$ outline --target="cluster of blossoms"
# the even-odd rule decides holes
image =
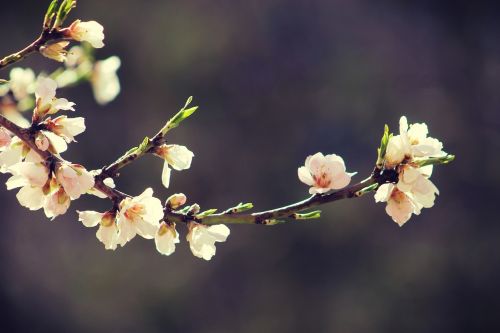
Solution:
[[[69,118],[65,116],[59,116],[53,119],[48,116],[53,115],[62,110],[74,110],[74,104],[63,98],[56,98],[56,83],[49,78],[40,77],[37,82],[35,90],[36,105],[33,114],[33,127],[38,129],[31,132],[37,152],[19,138],[10,134],[6,129],[0,128],[0,173],[11,173],[12,177],[7,182],[7,189],[20,188],[17,197],[21,205],[32,210],[37,210],[43,208],[47,217],[52,218],[65,213],[69,208],[71,200],[75,200],[94,187],[94,176],[82,166],[65,161],[61,158],[45,159],[38,152],[47,152],[56,157],[67,149],[67,143],[74,141],[74,137],[85,130],[84,118]]]
[[[78,211],[79,219],[85,227],[97,227],[96,238],[110,251],[122,247],[137,236],[155,241],[157,252],[171,256],[180,240],[175,221],[185,223],[187,230],[186,239],[194,256],[210,261],[216,252],[215,242],[225,242],[231,231],[226,225],[216,223],[222,215],[224,221],[234,220],[241,223],[276,224],[282,219],[306,219],[319,217],[319,211],[299,213],[315,204],[360,195],[376,189],[375,201],[387,203],[386,211],[398,225],[402,226],[411,216],[433,206],[439,189],[429,180],[435,161],[446,163],[452,159],[445,153],[441,142],[429,136],[426,124],[408,124],[405,116],[400,118],[400,133],[394,136],[386,131],[383,138],[376,169],[370,178],[346,189],[355,173],[347,172],[344,160],[338,155],[317,153],[306,158],[305,165],[298,168],[298,178],[309,187],[310,198],[295,204],[273,210],[245,215],[240,213],[253,207],[252,203],[240,204],[219,214],[213,209],[201,213],[198,204],[186,206],[187,197],[181,193],[171,195],[164,204],[154,195],[150,187],[138,196],[130,196],[115,190],[114,178],[117,170],[130,161],[149,153],[161,158],[164,162],[161,180],[165,187],[169,188],[172,169],[179,171],[190,168],[194,154],[185,146],[165,143],[165,134],[194,112],[197,107],[187,108],[191,100],[171,119],[153,139],[146,138],[141,145],[130,150],[113,164],[90,172],[81,165],[64,160],[61,156],[78,135],[85,131],[85,121],[83,117],[54,116],[61,111],[74,111],[75,103],[56,97],[56,89],[76,83],[85,79],[91,83],[96,101],[102,105],[113,100],[121,90],[116,72],[120,66],[120,59],[115,56],[99,61],[94,60],[86,47],[74,46],[68,51],[69,40],[87,42],[94,48],[103,48],[104,28],[97,22],[76,20],[69,27],[60,28],[69,12],[76,4],[76,0],[53,0],[46,14],[42,36],[53,36],[36,49],[44,56],[63,63],[65,67],[48,76],[42,74],[37,78],[31,69],[14,68],[10,73],[10,82],[0,85],[0,119],[6,128],[0,127],[0,173],[12,174],[6,183],[8,190],[19,189],[16,197],[21,205],[31,210],[43,209],[48,218],[53,219],[67,212],[72,201],[88,194],[111,199],[113,206],[107,212]],[[31,109],[33,113],[30,122],[18,112]],[[10,64],[14,58],[8,57],[0,60],[0,65]],[[381,177],[387,171],[396,178]],[[207,222],[206,217],[214,218]]]
[[[79,212],[79,220],[87,227],[93,227],[100,225],[95,235],[104,245],[106,249],[115,250],[118,245],[123,246],[138,235],[146,239],[154,239],[158,252],[164,255],[171,255],[175,250],[176,245],[179,241],[179,235],[176,229],[176,223],[164,221],[164,208],[160,200],[154,197],[152,188],[148,188],[140,195],[136,197],[126,198],[121,201],[118,208],[103,213],[92,211],[85,211]],[[190,245],[192,253],[197,257],[210,260],[216,253],[215,242],[225,242],[230,232],[228,227],[224,225],[218,225],[208,226],[192,221],[188,225],[188,233],[186,238]],[[185,204],[186,198],[184,194],[174,194],[167,201],[167,208],[176,209]]]
[[[429,179],[432,173],[433,165],[421,165],[430,158],[441,158],[447,155],[443,150],[443,144],[438,140],[428,136],[427,124],[419,123],[409,125],[405,116],[400,118],[400,135],[391,136],[388,140],[382,170],[395,170],[398,176],[397,183],[386,183],[379,185],[374,199],[378,202],[387,202],[386,211],[397,224],[401,226],[409,220],[412,214],[420,214],[422,208],[431,208],[434,204],[435,198],[439,191]],[[323,194],[332,190],[338,190],[348,185],[353,174],[346,172],[344,161],[340,156],[334,154],[325,156],[321,152],[306,158],[305,165],[298,169],[298,177],[304,183],[310,186],[309,194]]]
[[[433,207],[436,195],[440,193],[435,185],[429,180],[433,170],[433,165],[419,166],[428,159],[443,157],[447,155],[443,150],[443,144],[438,140],[428,136],[428,126],[423,123],[416,123],[409,126],[406,117],[402,116],[400,120],[400,134],[390,137],[387,145],[384,168],[396,170],[399,176],[397,184],[384,184],[379,187],[375,195],[375,201],[380,202],[387,202],[386,211],[400,227],[409,220],[412,214],[419,215],[422,209]]]
[[[6,184],[8,189],[20,188],[17,194],[17,198],[21,205],[31,210],[43,209],[47,217],[52,219],[66,213],[72,201],[87,193],[106,198],[104,194],[95,187],[95,178],[100,172],[86,170],[83,166],[65,161],[59,155],[68,149],[68,144],[75,141],[75,137],[85,131],[84,118],[70,118],[64,115],[50,118],[62,110],[74,111],[74,103],[56,96],[57,83],[49,78],[41,77],[36,82],[34,92],[36,101],[31,126],[33,142],[37,149],[32,149],[28,143],[13,135],[5,128],[0,127],[0,172],[13,174]],[[159,252],[166,255],[172,254],[175,250],[175,244],[179,242],[179,236],[175,228],[175,223],[164,222],[164,208],[160,200],[154,197],[152,189],[148,188],[140,196],[123,198],[115,209],[102,213],[87,211],[79,212],[79,218],[87,228],[99,225],[96,235],[107,249],[115,250],[118,245],[123,246],[138,235],[146,239],[154,239]],[[229,230],[225,225],[206,226],[193,221],[188,223],[187,239],[195,256],[208,260],[215,254],[215,242],[225,241],[229,234]],[[164,167],[161,179],[165,187],[169,186],[171,169],[182,170],[189,168],[194,154],[184,146],[169,144],[162,144],[154,147],[151,152],[164,160]],[[177,209],[186,203],[186,197],[182,194],[175,194],[167,200],[168,209]],[[113,178],[106,178],[103,182],[106,187],[114,188]],[[40,156],[40,152],[47,153]]]

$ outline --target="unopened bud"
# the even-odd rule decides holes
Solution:
[[[171,209],[177,209],[186,203],[187,198],[186,197],[183,193],[178,193],[171,195],[166,201],[166,206]]]

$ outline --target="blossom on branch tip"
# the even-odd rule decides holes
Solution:
[[[35,91],[36,103],[35,113],[39,116],[44,116],[48,114],[53,114],[61,110],[69,110],[74,111],[73,107],[76,103],[70,102],[64,98],[56,98],[55,95],[56,95],[57,83],[53,80],[49,78],[43,77],[39,77],[37,81],[36,87]]]
[[[47,45],[42,46],[40,49],[40,53],[44,56],[59,62],[65,62],[68,51],[65,48],[69,45],[69,41],[62,41],[60,42],[54,43]]]
[[[79,220],[87,227],[96,227],[99,223],[99,227],[96,233],[98,240],[102,242],[107,250],[116,250],[118,243],[118,228],[116,222],[116,212],[110,211],[103,213],[92,211],[78,211],[79,216]]]
[[[446,154],[443,150],[443,144],[438,140],[428,136],[428,129],[426,123],[417,123],[409,125],[405,116],[402,116],[399,122],[400,134],[391,137],[388,143],[385,158],[385,164],[386,168],[393,168],[405,161],[412,161],[416,158],[425,158],[442,156]]]
[[[123,246],[138,234],[144,238],[149,239],[153,239],[157,231],[159,225],[159,221],[163,218],[163,207],[160,200],[154,197],[153,196],[153,190],[149,187],[140,195],[136,197],[123,199],[119,205],[118,224],[119,235],[118,242],[121,246]]]
[[[165,161],[162,173],[162,184],[167,188],[169,187],[171,170],[169,166],[178,171],[182,170],[189,169],[191,165],[192,159],[194,155],[187,147],[179,145],[163,145],[154,149],[154,154],[164,159]]]
[[[95,21],[91,21],[83,22],[80,20],[75,20],[69,27],[66,31],[67,36],[77,41],[84,41],[88,42],[95,48],[102,48],[104,45],[103,41],[104,37],[103,29],[104,30],[102,25]]]
[[[155,241],[156,249],[162,254],[167,256],[172,254],[175,250],[175,244],[179,243],[179,235],[175,228],[175,223],[169,224],[163,221],[159,226],[159,227],[155,235]]]
[[[94,176],[81,165],[65,163],[60,163],[55,173],[58,183],[63,187],[65,191],[72,200],[76,200],[83,194],[89,191],[94,185],[95,181]]]
[[[112,56],[104,60],[96,61],[91,76],[90,81],[95,99],[100,105],[104,105],[114,100],[120,91],[120,82],[116,73],[121,64],[120,58],[116,56]]]
[[[325,155],[319,152],[314,155],[306,157],[305,166],[298,168],[298,176],[301,181],[307,185],[312,186],[309,190],[309,194],[321,194],[333,190],[343,188],[349,184],[354,173],[347,173],[343,159],[339,156],[335,154]]]
[[[189,222],[189,231],[186,238],[190,245],[190,248],[194,256],[206,260],[210,260],[215,255],[216,251],[215,242],[225,242],[230,233],[229,228],[224,224],[208,226],[194,222]]]

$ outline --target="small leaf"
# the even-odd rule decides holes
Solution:
[[[386,124],[384,127],[384,131],[383,135],[381,139],[380,147],[377,149],[378,155],[377,161],[376,163],[377,167],[382,168],[383,164],[385,158],[387,147],[389,141],[392,136],[392,133],[389,133],[389,126]]]
[[[367,193],[377,189],[379,185],[380,184],[375,183],[360,190],[355,193],[355,196],[358,197],[359,197]]]
[[[230,208],[225,211],[225,213],[238,213],[249,210],[253,208],[253,203],[240,203],[234,207]]]
[[[455,159],[455,155],[450,155],[450,154],[440,157],[433,157],[421,160],[417,160],[413,162],[419,167],[427,166],[428,165],[443,164],[447,164],[451,162]]]
[[[196,218],[200,218],[200,219],[213,214],[218,210],[216,209],[210,209],[205,211],[204,211],[196,215]]]
[[[50,4],[44,17],[44,22],[43,24],[44,28],[49,29],[53,28],[52,27],[52,22],[54,17],[55,17],[59,0],[53,0]]]
[[[144,138],[144,139],[137,149],[137,153],[145,153],[150,147],[151,140],[147,137]]]
[[[305,213],[294,213],[292,217],[295,219],[299,220],[312,219],[316,219],[321,217],[321,211],[319,210],[315,210],[317,211],[313,211]]]

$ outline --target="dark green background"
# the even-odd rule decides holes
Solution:
[[[158,129],[192,94],[201,110],[169,135],[170,142],[188,146],[196,154],[190,171],[174,172],[170,192],[162,188],[160,181],[162,162],[149,156],[127,168],[117,182],[120,189],[135,195],[150,185],[162,199],[179,190],[204,208],[225,208],[240,201],[251,201],[262,210],[305,198],[308,189],[297,180],[297,169],[308,155],[319,151],[343,155],[349,171],[358,171],[357,181],[370,173],[385,122],[396,129],[399,117],[406,114],[411,122],[428,122],[431,134],[444,142],[446,151],[458,155],[454,164],[436,169],[433,180],[442,192],[435,205],[400,229],[371,196],[324,206],[323,219],[279,226],[233,226],[227,243],[217,245],[217,255],[208,263],[192,256],[184,239],[186,231],[180,226],[182,242],[170,258],[158,255],[153,242],[138,239],[114,252],[105,251],[92,230],[81,226],[74,211],[49,223],[41,212],[32,213],[18,205],[14,192],[0,191],[0,275],[1,324],[7,332],[475,332],[499,332],[500,230],[498,207],[500,129],[500,31],[499,8],[480,1],[370,1],[366,0],[252,1],[204,0],[194,1],[81,1],[70,19],[97,20],[105,26],[106,47],[96,53],[100,59],[117,53],[122,59],[120,74],[123,91],[116,101],[103,108],[94,103],[89,85],[64,90],[59,94],[77,103],[77,114],[86,116],[88,130],[64,157],[94,169],[108,163]],[[37,35],[47,1],[23,1],[3,3],[0,13],[0,54],[5,55],[25,46]],[[105,210],[108,202],[86,197],[71,208]],[[42,71],[56,65],[36,54],[22,64]]]

